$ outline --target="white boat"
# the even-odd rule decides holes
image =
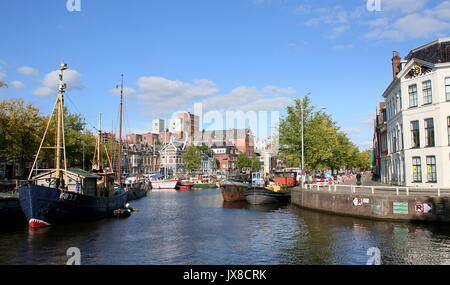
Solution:
[[[149,178],[151,183],[152,189],[175,189],[178,182],[178,180],[176,179],[164,179],[164,176],[162,175],[155,175]]]

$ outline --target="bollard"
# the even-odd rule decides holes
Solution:
[[[317,191],[321,190],[319,188],[319,184],[317,184]]]
[[[337,187],[338,186],[334,185],[334,192],[337,192]]]
[[[330,193],[331,191],[331,185],[328,185],[328,189]]]
[[[406,191],[407,196],[409,196],[409,188],[407,186]]]
[[[396,187],[396,195],[399,196],[399,189],[400,188]]]
[[[438,196],[439,198],[440,195],[440,187],[437,188]]]
[[[375,189],[373,185],[371,188],[372,195],[373,194],[375,194]]]

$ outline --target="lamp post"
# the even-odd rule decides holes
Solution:
[[[301,186],[302,190],[304,186],[304,178],[303,180],[304,173],[304,107],[303,109],[304,97],[303,99],[300,106],[301,114]],[[309,92],[305,95],[307,96],[311,94],[311,92]]]
[[[304,112],[303,101],[304,103],[303,99],[300,106],[301,114],[301,187],[303,190],[304,184],[304,177],[306,174],[304,160]],[[321,107],[318,109],[322,110],[326,110],[326,107]],[[311,92],[310,92],[305,95],[307,96],[311,94]]]

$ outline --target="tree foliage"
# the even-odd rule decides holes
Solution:
[[[27,104],[21,99],[0,100],[0,156],[6,157],[9,161],[19,162],[23,179],[29,174],[24,171],[26,162],[33,162],[45,132],[50,117],[41,115],[39,109],[31,104]],[[80,115],[69,114],[66,108],[64,109],[65,117],[65,134],[67,163],[68,167],[81,167],[83,159],[83,143],[84,145],[84,152],[88,166],[93,153],[95,138],[91,132],[85,129],[86,124]],[[55,146],[56,123],[53,119],[50,123],[46,137],[43,146]],[[38,163],[47,162],[51,168],[53,165],[53,161],[55,156],[54,149],[42,149],[39,158]]]
[[[246,153],[241,153],[237,155],[236,166],[241,172],[244,168],[248,168],[254,171],[260,171],[261,167],[259,157],[254,154],[250,156]]]
[[[201,167],[201,153],[198,147],[194,146],[188,146],[182,156],[185,169],[189,171],[199,170]]]
[[[348,169],[360,167],[363,168],[370,168],[370,159],[368,165],[366,155],[362,156],[359,150],[339,128],[329,115],[321,111],[315,111],[308,97],[304,98],[294,100],[294,106],[287,106],[287,116],[280,121],[279,128],[280,155],[287,161],[287,166],[293,167],[297,167],[301,166],[301,135],[302,127],[301,120],[303,106],[303,115],[304,157],[305,169],[314,170],[329,169],[336,170],[344,168]]]

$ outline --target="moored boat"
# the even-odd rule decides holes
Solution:
[[[59,90],[54,108],[48,122],[47,126],[28,178],[29,183],[19,188],[19,197],[21,208],[31,228],[42,227],[76,221],[99,219],[112,216],[115,209],[123,208],[127,199],[126,192],[118,193],[114,191],[114,173],[102,170],[101,164],[97,164],[98,168],[95,174],[83,170],[67,168],[64,133],[64,116],[63,95],[67,85],[63,81],[63,71],[67,69],[67,64],[61,64],[59,77],[60,81]],[[55,149],[54,169],[38,169],[37,164],[42,149]],[[50,123],[56,116],[56,138],[52,140],[46,140]],[[45,141],[56,141],[56,146],[44,146]],[[98,155],[97,160],[101,161]]]
[[[220,182],[220,186],[222,194],[224,201],[230,202],[235,201],[245,201],[246,199],[245,195],[245,191],[251,187],[248,183],[244,183],[240,182],[227,180],[221,183]]]
[[[124,190],[127,194],[127,201],[131,201],[140,199],[146,196],[147,192],[151,190],[151,183],[148,181],[144,179],[140,179],[132,177],[135,179],[126,179],[125,181]]]
[[[166,179],[165,180],[164,175],[160,174],[156,175],[154,175],[150,177],[150,181],[151,183],[152,189],[176,189],[176,185],[177,185],[179,180],[177,179]]]
[[[186,191],[191,190],[191,186],[187,185],[177,185],[176,188],[176,190]]]
[[[217,188],[217,184],[215,183],[193,183],[192,188],[203,189],[210,189]]]
[[[289,202],[291,197],[291,192],[286,189],[281,189],[278,191],[271,190],[274,188],[267,187],[267,188],[258,187],[254,187],[246,190],[245,192],[245,196],[248,203],[256,205],[261,204],[265,204],[280,203]]]

